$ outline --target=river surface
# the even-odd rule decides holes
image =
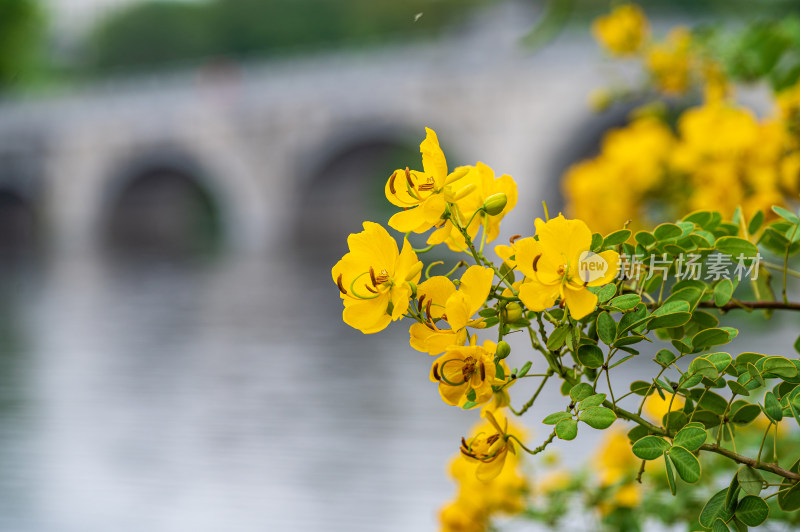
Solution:
[[[398,324],[378,335],[365,336],[341,323],[337,291],[329,276],[332,255],[289,253],[273,257],[225,256],[203,263],[106,260],[91,256],[64,257],[5,266],[0,289],[0,530],[21,532],[326,531],[434,531],[437,508],[454,494],[444,468],[478,414],[445,406],[428,377],[431,358],[408,347],[406,324]],[[784,319],[784,333],[752,337],[738,347],[786,353],[798,330],[796,322]],[[548,434],[537,420],[564,405],[554,386],[526,419],[535,443]],[[567,457],[590,457],[598,432],[587,428],[587,438],[553,445]],[[517,405],[529,397],[535,384],[517,383],[513,396]],[[525,360],[516,344],[512,364]],[[626,364],[620,378],[629,377],[635,366]]]

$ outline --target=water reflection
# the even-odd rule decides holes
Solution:
[[[225,255],[211,261],[142,260],[134,262],[110,261],[97,256],[54,257],[44,266],[27,265],[8,268],[2,276],[0,306],[0,529],[27,532],[282,530],[311,531],[386,531],[435,530],[435,510],[454,493],[444,466],[477,416],[444,406],[427,377],[431,358],[407,347],[407,329],[400,325],[378,335],[364,336],[339,322],[340,303],[328,274],[333,252],[292,250],[288,256],[261,257]],[[797,327],[784,320],[787,334],[737,340],[736,348],[775,352],[790,344]],[[547,436],[537,420],[564,403],[553,385],[528,420],[535,442]],[[589,457],[599,431],[588,430],[588,439],[554,445],[566,456]],[[534,383],[517,383],[513,395],[520,400],[533,391]],[[619,375],[622,381],[636,368],[634,363]],[[523,338],[513,338],[515,348],[522,352]]]

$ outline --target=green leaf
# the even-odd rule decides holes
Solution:
[[[700,524],[706,528],[710,528],[714,522],[718,517],[729,518],[730,514],[725,507],[725,502],[728,490],[728,488],[725,488],[712,496],[704,506],[698,519]]]
[[[800,217],[799,217],[790,211],[784,208],[777,206],[772,206],[772,210],[782,218],[786,220],[795,225],[800,225]]]
[[[766,384],[762,376],[754,364],[750,363],[747,363],[747,371],[751,378],[760,385],[763,386]]]
[[[629,440],[632,444],[636,442],[640,439],[648,435],[648,430],[646,427],[639,425],[635,425],[627,434]]]
[[[598,315],[596,327],[598,338],[607,345],[612,345],[616,339],[617,333],[617,325],[615,321],[608,312],[602,312]]]
[[[688,369],[690,374],[700,375],[701,376],[713,380],[717,379],[719,375],[718,371],[715,365],[707,359],[700,357],[698,357],[691,362]]]
[[[769,515],[769,508],[766,502],[760,497],[753,495],[747,495],[739,501],[735,511],[736,517],[748,526],[756,527],[764,523]]]
[[[560,349],[564,344],[571,330],[571,325],[561,325],[554,330],[548,337],[546,346],[548,350],[553,351]]]
[[[765,217],[763,211],[759,210],[753,216],[749,223],[748,228],[748,233],[752,234],[756,233],[763,223]]]
[[[581,401],[577,406],[578,410],[584,410],[591,407],[597,406],[603,403],[607,397],[606,394],[600,393],[589,396]]]
[[[645,396],[648,392],[653,393],[650,390],[651,384],[645,381],[635,381],[630,384],[630,391],[637,395],[641,396]]]
[[[638,305],[641,301],[641,297],[636,294],[625,294],[616,297],[610,300],[606,305],[622,310],[628,310],[632,309]]]
[[[666,472],[667,479],[670,490],[673,496],[676,495],[677,488],[673,468],[670,461],[667,457],[667,453],[665,450],[664,457],[664,461]]]
[[[560,421],[556,425],[555,430],[556,434],[560,439],[565,440],[573,440],[577,435],[578,428],[577,427],[577,420],[569,418],[571,419],[564,419]]]
[[[563,411],[559,412],[556,412],[546,416],[542,422],[547,425],[553,425],[557,424],[561,420],[572,417],[570,413]]]
[[[616,292],[616,286],[614,283],[603,286],[597,293],[599,303],[604,303],[613,297]]]
[[[653,460],[660,457],[664,452],[670,448],[670,445],[667,441],[660,437],[652,435],[648,435],[635,442],[632,449],[634,455],[644,460]]]
[[[698,459],[690,452],[681,446],[673,445],[669,452],[669,456],[679,476],[687,483],[695,483],[700,479],[701,469]]]
[[[714,286],[714,301],[716,306],[721,307],[728,303],[731,299],[733,294],[734,288],[733,282],[729,279],[722,279]]]
[[[781,407],[779,402],[772,391],[767,391],[764,398],[764,412],[770,420],[776,423],[782,420],[783,416]]]
[[[614,232],[605,237],[603,241],[603,247],[606,248],[624,243],[629,239],[631,235],[631,231],[626,229],[622,229]]]
[[[720,518],[716,518],[711,528],[711,532],[731,532],[725,521]]]
[[[667,328],[678,327],[685,324],[690,321],[692,316],[690,312],[678,312],[663,316],[651,319],[648,324],[648,330],[653,330],[661,328]]]
[[[778,501],[778,505],[783,511],[790,512],[800,509],[800,482],[797,482],[792,485],[791,481],[788,479],[784,479],[780,486],[780,490],[787,489],[777,496]],[[789,470],[795,473],[800,472],[799,468],[800,464],[800,458],[792,466]]]
[[[611,410],[607,408],[599,406],[595,406],[582,411],[579,415],[579,420],[596,429],[604,429],[609,427],[616,419],[616,414]]]
[[[749,396],[749,392],[747,388],[738,383],[737,381],[730,380],[726,382],[726,383],[733,393],[744,396]]]
[[[684,448],[690,451],[696,451],[706,440],[708,435],[705,429],[694,426],[687,426],[680,430],[674,437],[673,444]]]
[[[723,397],[716,393],[711,391],[705,391],[701,389],[694,389],[691,393],[693,399],[697,401],[699,407],[721,415],[727,408],[728,401]]]
[[[745,258],[750,258],[755,257],[758,253],[758,248],[750,242],[742,238],[730,236],[725,236],[718,239],[715,245],[715,249],[722,253],[729,255],[734,263],[742,256]]]
[[[733,413],[730,419],[734,423],[738,425],[747,425],[757,418],[761,412],[760,406],[753,404],[746,404]]]
[[[598,233],[593,233],[592,238],[590,249],[595,253],[600,251],[603,243],[603,236]]]
[[[570,389],[569,394],[572,401],[577,403],[586,398],[594,394],[594,390],[592,386],[586,383],[579,383]]]
[[[604,355],[601,349],[597,346],[593,344],[584,344],[579,347],[577,357],[580,363],[585,367],[594,369],[599,368],[604,364]]]
[[[778,356],[773,356],[768,358],[764,361],[763,370],[764,377],[771,378],[774,376],[792,378],[797,376],[797,368],[790,359]],[[768,373],[772,375],[767,375]]]
[[[726,344],[732,339],[730,333],[727,329],[721,328],[712,328],[700,331],[692,338],[691,343],[694,349],[708,348],[712,346]]]
[[[763,477],[758,470],[748,466],[742,466],[737,473],[738,481],[743,491],[750,495],[759,495],[763,488],[764,481]]]
[[[655,361],[663,367],[668,367],[675,361],[676,357],[672,352],[666,349],[660,349],[655,358]]]
[[[682,236],[683,232],[681,228],[674,224],[668,223],[664,223],[657,226],[653,231],[653,235],[656,239],[660,241],[673,240],[678,238]]]
[[[517,374],[517,378],[521,378],[526,376],[532,365],[532,361],[527,361],[522,367]]]
[[[731,364],[733,359],[730,354],[721,352],[704,355],[703,358],[711,362],[716,368],[721,376]]]
[[[650,246],[656,242],[655,237],[650,233],[646,231],[638,231],[634,236],[634,240],[639,244],[646,248]]]
[[[738,481],[738,477],[735,473],[731,480],[726,497],[725,502],[725,508],[732,512],[735,508],[735,506],[738,501],[738,497],[740,490],[740,486]]]

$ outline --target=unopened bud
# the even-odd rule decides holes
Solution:
[[[510,354],[511,350],[510,345],[505,341],[500,340],[498,343],[496,348],[495,357],[498,359],[504,359]]]
[[[493,216],[497,215],[501,213],[505,207],[507,203],[507,198],[506,194],[501,192],[502,193],[497,193],[490,196],[486,199],[483,205],[483,208],[487,214]]]
[[[523,313],[522,308],[520,304],[515,302],[509,302],[505,307],[503,313],[504,321],[507,323],[515,323],[523,317]]]

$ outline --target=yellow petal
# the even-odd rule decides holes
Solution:
[[[612,250],[608,250],[598,253],[606,262],[609,265],[604,276],[589,283],[588,286],[601,286],[612,282],[615,278],[618,272],[617,272],[619,260],[619,256],[617,252]]]
[[[424,217],[424,221],[429,224],[430,227],[440,223],[442,214],[445,212],[446,204],[444,197],[440,194],[434,194],[425,199],[421,206],[422,210],[422,216]]]
[[[519,297],[528,309],[535,311],[541,311],[553,306],[556,300],[559,296],[559,285],[544,285],[535,281],[530,281],[522,284],[519,289]]]
[[[349,248],[354,255],[361,255],[374,257],[374,261],[386,268],[392,265],[399,254],[396,242],[382,226],[373,222],[365,221],[363,223],[364,231],[349,235],[347,240]]]
[[[532,278],[536,278],[536,270],[538,267],[538,260],[540,260],[542,253],[540,244],[532,237],[528,237],[517,240],[514,244],[515,256],[515,262],[519,270],[527,277]],[[536,260],[536,269],[534,267],[534,260]],[[503,250],[498,250],[498,255]]]
[[[441,318],[445,311],[444,306],[447,300],[452,294],[456,292],[456,287],[450,279],[444,276],[434,276],[418,285],[417,293],[420,300],[424,295],[423,310],[426,306],[428,301],[432,301],[430,311],[432,318],[437,319]]]
[[[478,311],[487,298],[492,285],[494,274],[493,270],[476,265],[467,269],[461,278],[461,283],[459,291],[463,293],[467,296],[468,306],[468,314],[471,316]]]
[[[463,346],[467,339],[467,334],[466,330],[455,331],[448,329],[435,331],[420,323],[416,323],[411,326],[410,333],[410,345],[415,349],[433,356],[437,355],[454,346]]]
[[[446,309],[447,320],[453,330],[458,330],[464,328],[471,314],[469,311],[469,301],[464,293],[459,291],[450,296],[447,300],[445,305]]]
[[[388,201],[397,207],[405,208],[417,205],[420,201],[419,196],[411,193],[407,177],[404,169],[397,169],[388,179],[385,186],[385,194]],[[413,183],[424,183],[427,177],[419,171],[409,171],[409,176]]]
[[[443,188],[447,173],[447,166],[445,157],[440,147],[437,135],[432,129],[426,127],[426,137],[420,145],[420,149],[422,157],[422,162],[425,173],[434,178],[437,189]]]
[[[593,311],[597,304],[597,296],[584,288],[583,290],[564,290],[564,296],[565,302],[569,310],[571,316],[576,319],[581,319]]]
[[[421,273],[421,263],[408,240],[404,238],[403,248],[391,270],[389,270],[389,274],[394,278],[396,282],[400,282],[408,280],[415,283],[419,280]],[[416,270],[416,274],[412,275]]]
[[[386,312],[388,300],[387,296],[381,296],[377,298],[365,300],[345,300],[345,307],[343,313],[343,321],[352,327],[360,330],[365,334],[370,334],[378,332],[384,329],[391,322],[391,318]]]
[[[420,207],[415,207],[409,209],[397,212],[391,217],[388,223],[390,227],[402,233],[415,232],[419,233],[424,231],[431,226],[426,223],[424,215]]]

